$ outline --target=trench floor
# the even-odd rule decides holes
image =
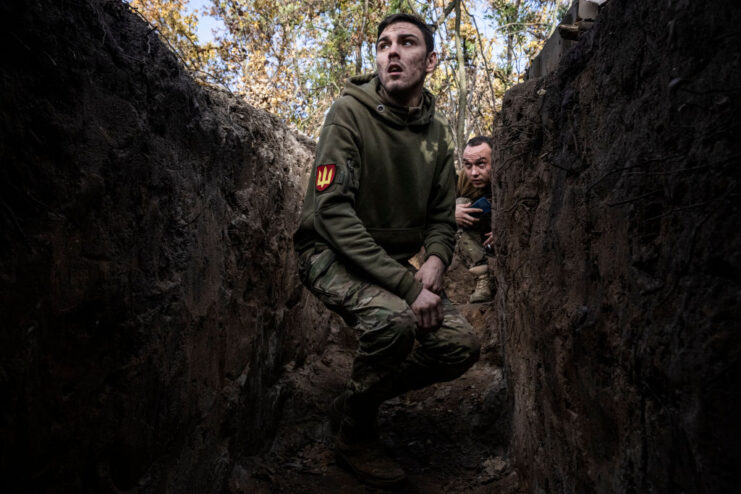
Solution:
[[[389,401],[382,406],[379,415],[382,442],[407,472],[408,480],[396,492],[423,493],[488,493],[515,494],[521,492],[518,473],[509,460],[507,448],[508,427],[506,391],[498,338],[485,328],[485,322],[494,320],[493,303],[477,304],[464,303],[473,284],[469,273],[455,260],[447,275],[446,292],[472,324],[482,340],[482,357],[465,375],[454,381],[434,385]],[[333,450],[335,436],[330,427],[327,411],[333,399],[342,391],[351,367],[355,342],[350,330],[333,318],[329,342],[323,354],[313,356],[300,366],[287,368],[280,385],[286,399],[276,437],[269,450],[262,455],[240,459],[230,475],[227,491],[233,494],[252,493],[369,493],[386,491],[362,485],[336,463]]]

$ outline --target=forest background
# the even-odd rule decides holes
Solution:
[[[277,115],[298,131],[316,139],[328,107],[339,95],[348,76],[374,71],[376,28],[381,19],[389,13],[408,12],[417,14],[435,27],[435,43],[440,62],[438,68],[428,80],[427,86],[437,97],[437,107],[453,126],[456,148],[462,153],[461,144],[474,135],[491,135],[504,91],[523,79],[529,60],[537,54],[569,7],[569,0],[302,0],[128,0],[129,5],[143,16],[180,57],[185,65],[202,84],[220,86],[245,99],[249,104]],[[217,26],[205,37],[199,22]]]

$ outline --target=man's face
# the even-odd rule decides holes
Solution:
[[[472,185],[477,189],[483,189],[490,185],[491,169],[491,149],[488,144],[483,143],[477,146],[468,146],[464,149],[463,156],[463,163],[465,172]]]
[[[399,95],[410,94],[421,88],[424,82],[426,75],[434,70],[437,60],[436,52],[426,53],[426,46],[422,32],[416,25],[406,22],[397,22],[386,27],[377,41],[377,54],[376,59],[377,69],[381,84],[387,93],[391,95]]]

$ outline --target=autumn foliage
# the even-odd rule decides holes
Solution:
[[[428,81],[428,86],[438,97],[438,107],[448,118],[456,132],[456,141],[463,141],[476,134],[491,134],[504,90],[521,79],[529,59],[535,55],[557,23],[558,16],[564,9],[567,0],[436,0],[429,2],[402,0],[309,0],[303,1],[265,0],[205,0],[197,10],[186,0],[131,0],[129,4],[156,27],[198,79],[205,83],[220,85],[244,97],[250,104],[278,115],[299,131],[315,137],[331,102],[340,94],[346,77],[374,70],[376,27],[385,15],[399,11],[416,13],[436,27],[436,48],[440,56],[440,66]],[[207,15],[219,20],[224,27],[208,42],[197,39],[198,18]]]

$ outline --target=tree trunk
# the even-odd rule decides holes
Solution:
[[[459,166],[462,161],[462,154],[466,136],[465,131],[466,108],[467,98],[467,85],[463,44],[460,31],[461,23],[461,4],[462,0],[457,0],[455,4],[455,39],[457,58],[457,69],[456,74],[458,85],[458,106],[456,132],[456,144]]]
[[[505,86],[509,88],[511,81],[511,77],[513,73],[513,69],[514,47],[515,37],[514,33],[510,31],[507,36],[506,55],[506,75]],[[521,0],[515,0],[514,5],[514,12],[512,17],[509,21],[509,23],[517,23],[519,20],[519,13]]]
[[[361,26],[358,37],[356,48],[356,74],[361,74],[363,69],[363,64],[362,47],[365,36],[365,32],[367,19],[368,5],[368,0],[364,0],[363,4],[363,8]]]

